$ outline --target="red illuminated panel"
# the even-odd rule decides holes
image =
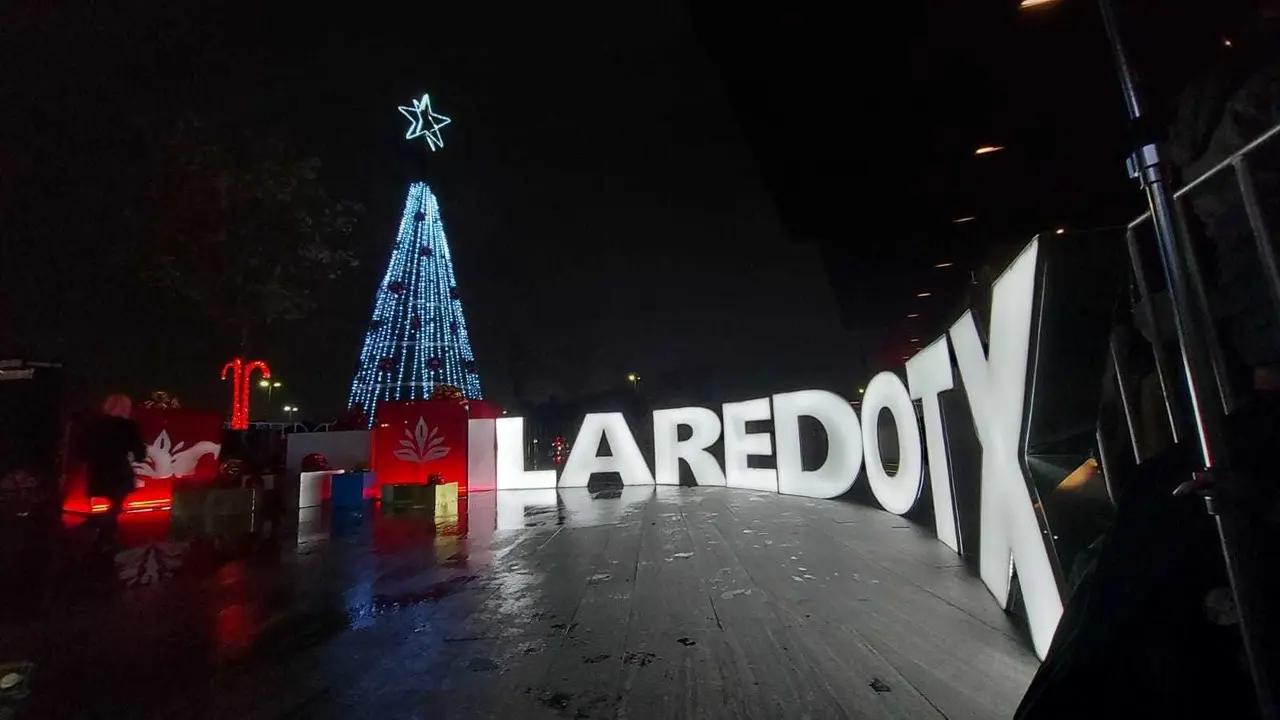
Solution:
[[[148,450],[145,462],[134,465],[139,486],[126,500],[125,512],[166,510],[171,506],[173,480],[178,479],[208,482],[218,475],[218,460],[221,447],[222,419],[218,413],[189,410],[171,410],[136,408],[133,414]],[[82,465],[78,464],[68,469],[67,494],[63,504],[63,510],[80,513],[104,513],[109,507],[107,499],[86,497],[86,479]]]
[[[458,483],[459,495],[465,494],[467,486],[468,414],[464,406],[456,401],[428,401],[385,402],[378,407],[376,426],[373,433],[373,466],[377,485],[425,483],[430,475],[439,473],[444,483]]]

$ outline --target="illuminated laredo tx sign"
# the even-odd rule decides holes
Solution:
[[[724,404],[720,413],[694,406],[653,412],[654,466],[651,472],[621,413],[587,414],[558,481],[554,470],[525,471],[522,418],[503,418],[496,421],[496,483],[498,490],[586,486],[592,473],[618,473],[625,485],[679,485],[679,462],[685,460],[699,485],[722,486],[819,498],[835,498],[851,490],[864,464],[871,491],[886,511],[902,515],[913,509],[922,496],[926,455],[938,540],[954,550],[959,550],[956,509],[939,396],[954,387],[952,350],[969,400],[969,408],[981,450],[979,575],[1003,608],[1009,603],[1012,569],[1017,568],[1035,651],[1043,658],[1062,612],[1062,600],[1019,455],[1028,390],[1034,391],[1034,377],[1028,378],[1039,240],[1029,244],[993,285],[989,349],[984,349],[972,312],[966,312],[946,333],[905,362],[906,384],[893,372],[880,372],[865,387],[862,423],[848,401],[835,394],[817,389]],[[815,470],[802,469],[799,417],[810,416],[822,424],[830,440],[826,460]],[[897,471],[891,475],[881,460],[878,417],[883,410],[892,414],[900,456]],[[776,469],[748,467],[748,456],[775,455]],[[773,420],[774,434],[748,432],[748,422]],[[707,450],[723,435],[724,466]],[[913,399],[920,401],[924,428],[923,450]],[[601,439],[607,439],[612,455],[599,456]],[[679,426],[690,428],[687,439],[680,439]]]

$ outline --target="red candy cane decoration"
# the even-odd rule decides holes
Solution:
[[[253,370],[259,370],[263,379],[268,379],[272,376],[269,367],[264,361],[252,361],[246,364],[242,358],[237,357],[226,364],[222,370],[221,378],[226,381],[230,370],[233,395],[233,402],[231,420],[231,428],[239,430],[247,429],[249,421],[250,393],[250,383]]]

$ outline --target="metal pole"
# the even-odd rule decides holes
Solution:
[[[1148,200],[1172,306],[1191,407],[1192,419],[1205,470],[1197,478],[1205,495],[1207,509],[1215,518],[1223,555],[1240,616],[1240,628],[1262,718],[1278,718],[1274,694],[1276,672],[1268,657],[1274,648],[1266,601],[1257,585],[1258,571],[1245,549],[1248,545],[1249,513],[1245,492],[1247,479],[1230,473],[1225,432],[1225,414],[1220,399],[1205,391],[1215,385],[1206,339],[1207,308],[1194,302],[1188,271],[1192,260],[1179,240],[1174,211],[1174,201],[1153,134],[1144,131],[1147,122],[1137,83],[1123,45],[1111,0],[1098,0],[1102,19],[1115,60],[1129,117],[1138,136],[1130,170],[1141,180]]]

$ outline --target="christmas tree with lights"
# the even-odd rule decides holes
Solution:
[[[470,399],[480,399],[482,395],[450,252],[435,195],[425,183],[417,182],[410,186],[397,238],[383,279],[377,291],[372,318],[359,357],[359,365],[350,391],[349,406],[363,408],[371,425],[381,401],[429,399],[438,386],[456,386]],[[438,130],[450,120],[432,112],[426,95],[411,107],[399,109],[413,121],[407,138],[425,136],[431,150],[443,146]],[[431,122],[430,130],[424,130],[424,122]]]

